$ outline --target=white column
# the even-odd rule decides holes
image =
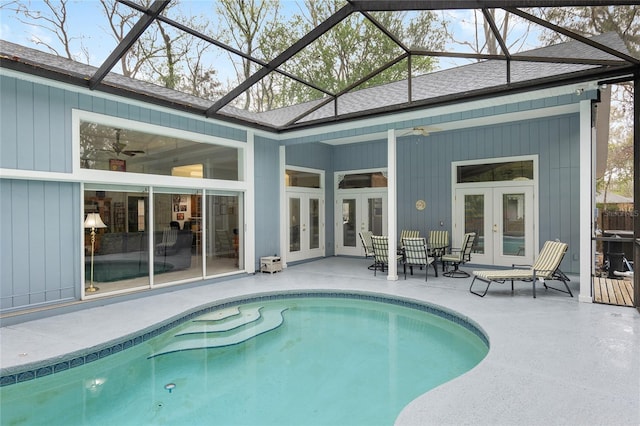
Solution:
[[[288,253],[287,240],[289,213],[287,209],[287,196],[285,182],[286,160],[286,146],[279,146],[279,189],[280,223],[280,252],[282,267],[287,268],[287,255]]]
[[[244,176],[247,187],[244,198],[244,207],[245,229],[244,228],[245,269],[247,273],[254,273],[256,264],[255,251],[255,178],[254,171],[255,167],[254,160],[254,132],[250,130],[247,133],[247,145],[244,154]]]
[[[591,110],[591,100],[585,100],[580,102],[580,193],[580,206],[579,223],[580,237],[579,241],[580,271],[579,275],[580,285],[578,300],[581,302],[592,303],[593,299],[591,294],[592,266],[594,262],[591,237],[592,233],[592,223],[593,209],[592,200],[593,172]]]
[[[396,259],[397,255],[397,195],[396,142],[396,137],[394,128],[388,131],[388,169],[387,173],[388,185],[388,222],[387,231],[389,242],[389,249],[388,274],[387,279],[394,281],[398,280]]]

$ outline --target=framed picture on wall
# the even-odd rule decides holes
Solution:
[[[177,220],[184,220],[184,213],[177,213]]]
[[[112,171],[126,172],[126,161],[122,159],[110,159],[109,162],[109,169]]]
[[[173,204],[173,211],[175,212],[179,212],[180,210],[180,205],[178,204]]]
[[[187,205],[185,204],[180,204],[179,209],[179,211],[184,212],[188,211],[187,210]]]

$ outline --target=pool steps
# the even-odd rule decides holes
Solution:
[[[169,343],[147,358],[151,358],[170,353],[189,350],[223,347],[242,343],[252,338],[277,328],[284,322],[282,314],[287,308],[266,309],[262,307],[256,307],[240,310],[236,308],[229,308],[209,313],[192,320],[188,325],[177,333]]]

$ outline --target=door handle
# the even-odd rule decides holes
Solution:
[[[493,232],[496,233],[498,232],[498,229],[497,224],[494,224],[493,227]]]

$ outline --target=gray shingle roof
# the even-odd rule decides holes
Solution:
[[[504,60],[488,60],[414,77],[412,81],[413,102],[462,94],[506,85],[506,68]],[[87,81],[97,71],[95,67],[5,41],[0,39],[0,57],[4,61],[10,61],[29,65],[35,68],[56,73],[59,77],[53,77],[64,81],[67,77],[78,82]],[[407,81],[403,80],[347,93],[338,98],[338,115],[344,115],[363,112],[408,103]],[[108,87],[151,98],[178,108],[195,110],[203,114],[212,103],[208,100],[146,82],[130,78],[110,72],[101,84]],[[321,103],[321,99],[305,103],[258,113],[239,109],[229,105],[222,108],[218,114],[251,123],[280,128]],[[590,65],[566,63],[511,61],[511,81],[515,83],[600,68],[600,65]],[[615,56],[578,41],[571,41],[516,54],[549,58],[585,58],[607,60],[615,60]],[[593,37],[597,42],[626,54],[628,50],[618,35],[613,32]],[[333,101],[300,119],[301,123],[333,118],[334,114]]]

